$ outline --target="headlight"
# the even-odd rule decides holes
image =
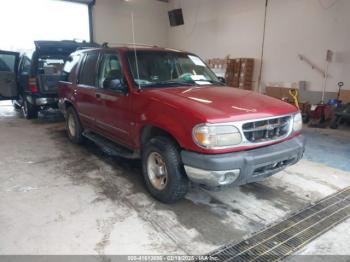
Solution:
[[[299,131],[302,129],[302,116],[300,112],[296,114],[295,113],[293,120],[293,130],[294,132]]]
[[[193,139],[196,144],[202,147],[209,149],[216,149],[225,148],[237,145],[241,143],[242,139],[241,135],[239,131],[235,126],[229,125],[214,125],[202,124],[194,127],[193,132]]]

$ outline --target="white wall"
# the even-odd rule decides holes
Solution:
[[[263,32],[264,10],[265,0],[188,0],[184,1],[180,0],[171,0],[169,4],[169,10],[176,8],[182,8],[185,22],[184,26],[169,27],[169,45],[174,48],[177,48],[197,53],[203,58],[223,58],[228,55],[233,58],[238,57],[246,57],[255,58],[257,62],[254,77],[255,84],[257,84],[262,43]]]
[[[342,80],[345,84],[345,89],[350,89],[350,0],[270,0],[268,7],[262,78],[263,84],[269,82],[297,82],[301,80],[309,81],[309,90],[319,91],[322,87],[322,77],[316,72],[298,59],[299,53],[304,55],[321,67],[324,67],[327,48],[335,52],[334,60],[329,69],[330,78],[327,85],[327,91],[337,91],[336,83]],[[265,0],[170,0],[169,9],[178,8],[183,8],[185,25],[176,27],[169,27],[169,46],[192,51],[205,58],[223,57],[229,54],[233,57],[252,57],[260,60],[263,32],[264,10]],[[257,81],[259,66],[257,66],[254,80]]]
[[[322,76],[306,64],[298,59],[297,54],[303,54],[317,65],[324,69],[327,48],[334,51],[334,60],[329,67],[329,73],[330,77],[327,83],[327,91],[337,91],[337,82],[344,81],[346,89],[350,89],[350,0],[270,0],[267,20],[263,74],[263,78],[265,82],[277,81],[290,82],[301,80],[309,81],[311,91],[321,91],[323,82]]]
[[[129,43],[133,42],[132,34],[131,15],[132,11],[134,13],[135,35],[135,41],[138,43],[153,44],[163,46],[167,46],[168,42],[168,30],[169,24],[167,10],[168,12],[168,4],[163,2],[152,0],[134,0],[130,1],[116,0],[97,0],[93,10],[94,41],[101,43],[105,42],[114,43]]]

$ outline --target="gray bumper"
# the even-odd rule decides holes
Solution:
[[[40,106],[50,105],[57,104],[58,100],[58,98],[54,97],[38,97],[28,96],[26,97],[27,101],[33,105]]]
[[[212,155],[202,154],[186,151],[181,152],[182,161],[184,165],[187,175],[191,181],[209,186],[216,186],[229,184],[240,185],[260,181],[269,176],[270,176],[299,161],[303,155],[305,143],[305,139],[301,135],[292,139],[276,144],[246,151],[237,152],[225,154],[216,154]]]
[[[43,97],[41,98],[36,98],[35,100],[35,104],[38,106],[48,105],[53,104],[57,104],[58,100],[58,98],[49,98]]]

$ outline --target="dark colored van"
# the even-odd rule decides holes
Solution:
[[[25,54],[21,55],[16,52],[0,51],[0,100],[10,99],[14,101],[15,108],[22,109],[24,116],[28,119],[35,118],[39,110],[44,110],[50,108],[57,108],[57,84],[60,79],[64,63],[69,59],[69,55],[76,50],[92,47],[96,47],[99,45],[90,43],[64,40],[65,41],[34,41],[35,49],[31,57]]]

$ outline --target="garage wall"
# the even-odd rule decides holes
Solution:
[[[329,68],[330,78],[327,85],[327,91],[337,91],[336,82],[343,81],[346,89],[350,89],[350,33],[349,29],[350,21],[350,0],[269,0],[266,28],[262,78],[262,88],[269,82],[283,82],[287,85],[303,80],[308,81],[309,90],[319,91],[322,87],[322,76],[298,59],[298,54],[303,54],[317,65],[324,69],[326,52],[327,48],[335,52],[334,61]],[[177,0],[170,0],[169,9],[182,8],[184,14],[185,26],[169,27],[169,42],[170,46],[195,52],[204,58],[223,57],[227,55],[234,57],[252,57],[260,60],[263,33],[264,13],[265,0],[193,0],[189,1]],[[259,67],[257,65],[254,79],[257,83]]]
[[[210,58],[222,58],[229,54],[232,58],[237,57],[250,57],[258,60],[254,77],[255,84],[257,84],[259,65],[261,54],[263,32],[264,10],[265,0],[193,0],[189,1],[175,0],[169,1],[169,10],[177,8],[182,8],[184,17],[185,25],[176,27],[169,27],[169,43],[171,47],[191,51],[196,53],[205,59]]]
[[[132,37],[131,12],[134,12],[135,34],[135,41],[138,43],[152,44],[164,46],[168,45],[168,14],[167,16],[168,7],[167,3],[153,0],[134,0],[130,1],[118,0],[97,0],[93,8],[93,17],[94,41],[101,43],[105,42],[114,43],[131,43],[133,39]]]
[[[334,51],[334,60],[329,67],[329,71],[330,77],[327,84],[327,90],[332,91],[337,91],[337,82],[344,81],[346,89],[350,89],[350,32],[349,28],[350,22],[350,0],[270,0],[268,11],[264,57],[263,76],[264,82],[278,81],[289,82],[304,80],[309,81],[309,90],[318,91],[322,89],[322,76],[306,64],[298,59],[298,54],[303,54],[314,63],[324,69],[327,48]]]

